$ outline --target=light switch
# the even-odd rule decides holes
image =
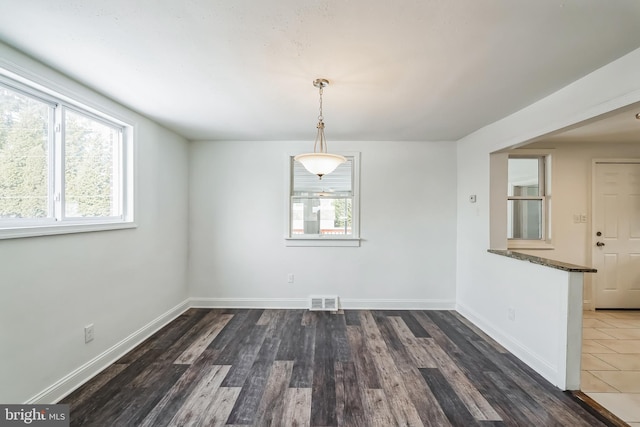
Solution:
[[[476,195],[470,195],[469,198],[470,203],[476,203]]]

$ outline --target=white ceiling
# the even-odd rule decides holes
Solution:
[[[604,115],[553,133],[553,134],[537,138],[535,142],[544,142],[544,144],[596,142],[597,143],[636,143],[640,144],[640,119],[636,118],[636,114],[640,114],[640,103],[636,103]]]
[[[640,46],[640,1],[634,0],[277,0],[0,0],[0,39],[89,86],[163,124],[190,139],[298,140],[314,138],[318,101],[317,89],[312,86],[313,79],[321,76],[332,81],[324,96],[326,136],[330,140],[456,140],[475,130],[512,113]]]

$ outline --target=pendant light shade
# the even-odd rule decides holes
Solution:
[[[309,172],[319,176],[320,180],[325,175],[331,173],[341,164],[346,162],[346,158],[340,155],[327,153],[327,146],[324,134],[324,126],[322,111],[322,102],[323,88],[329,84],[328,80],[324,79],[315,79],[313,85],[319,89],[320,99],[320,104],[317,128],[318,129],[314,147],[314,153],[301,154],[294,157],[294,161],[299,161],[305,168]]]
[[[338,166],[346,161],[345,157],[339,155],[327,153],[319,153],[316,152],[312,153],[302,154],[294,157],[295,160],[300,162],[305,168],[309,172],[319,176],[320,178],[324,175],[328,174],[334,171]]]

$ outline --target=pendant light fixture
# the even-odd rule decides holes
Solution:
[[[340,155],[327,153],[327,145],[324,133],[324,128],[322,102],[323,88],[329,84],[328,80],[319,78],[313,81],[313,85],[319,89],[319,112],[317,128],[317,135],[315,141],[313,153],[300,154],[294,157],[294,161],[299,161],[305,168],[309,172],[319,176],[320,180],[325,175],[331,173],[341,164],[346,162],[346,158]]]

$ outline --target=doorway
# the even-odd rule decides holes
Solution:
[[[610,161],[595,161],[593,175],[592,264],[599,271],[593,275],[592,286],[596,309],[640,309],[640,160],[614,162]]]
[[[640,309],[640,160],[598,161],[593,162],[591,248],[592,266],[599,271],[592,276],[592,290],[593,304],[597,311],[585,311],[583,319],[583,339],[581,371],[581,390],[593,400],[630,425],[640,425],[640,311],[631,309]]]

